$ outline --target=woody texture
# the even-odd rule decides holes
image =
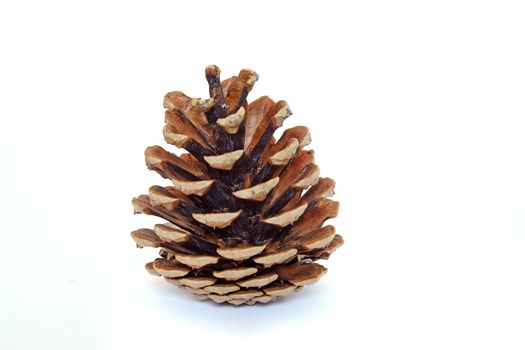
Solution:
[[[175,154],[157,145],[145,149],[146,166],[171,182],[169,187],[152,186],[147,193],[132,199],[134,212],[160,217],[164,222],[134,231],[130,234],[138,247],[159,248],[159,257],[145,266],[150,274],[163,277],[167,282],[193,293],[200,299],[209,299],[217,303],[244,304],[267,303],[317,281],[325,274],[326,268],[317,262],[321,259],[327,259],[344,241],[332,225],[325,225],[326,220],[337,216],[339,203],[329,199],[334,193],[335,182],[331,178],[320,177],[320,170],[314,161],[314,151],[304,149],[311,141],[308,128],[301,126],[286,129],[277,140],[274,133],[292,113],[286,101],[275,101],[265,96],[248,103],[247,98],[259,76],[254,72],[243,68],[237,75],[221,82],[219,67],[212,65],[206,68],[205,75],[209,85],[210,99],[192,98],[178,91],[168,93],[164,98],[165,115],[164,138],[167,143],[183,149]]]

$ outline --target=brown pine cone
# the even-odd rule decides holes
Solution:
[[[191,98],[178,91],[168,93],[164,98],[165,116],[164,137],[166,142],[188,151],[178,156],[158,146],[151,146],[145,150],[146,166],[172,182],[173,187],[152,186],[148,194],[136,197],[132,201],[135,212],[158,216],[167,221],[150,229],[140,229],[130,233],[138,247],[160,248],[160,257],[145,266],[152,275],[163,276],[168,282],[186,289],[200,298],[220,303],[227,302],[235,305],[265,303],[319,280],[327,269],[314,261],[325,259],[343,244],[343,238],[335,232],[334,226],[323,226],[325,221],[337,215],[339,203],[329,199],[334,193],[335,182],[331,179],[319,177],[319,167],[315,164],[313,151],[304,149],[310,142],[310,133],[306,127],[298,126],[285,130],[278,141],[272,136],[291,113],[286,101],[275,102],[266,95],[248,104],[247,96],[259,76],[254,72],[243,68],[238,75],[221,82],[219,67],[211,65],[205,69],[211,99]]]

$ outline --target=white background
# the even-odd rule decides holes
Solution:
[[[300,349],[525,349],[525,8],[521,1],[392,1],[332,2],[126,1],[0,1],[0,140],[1,144],[0,349]],[[267,94],[276,99],[287,99],[294,113],[284,126],[309,125],[322,175],[337,179],[336,198],[342,203],[339,217],[332,221],[347,242],[326,264],[330,271],[318,284],[270,306],[233,307],[201,302],[145,272],[143,265],[155,256],[154,250],[136,250],[128,232],[154,224],[156,219],[132,215],[131,197],[165,181],[145,168],[142,152],[147,145],[162,144],[163,94],[181,89],[191,96],[207,96],[204,67],[212,62],[222,67],[223,79],[248,66],[261,74],[250,99]]]

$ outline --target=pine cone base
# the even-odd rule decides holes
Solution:
[[[286,101],[276,102],[265,96],[248,104],[246,99],[259,75],[250,70],[241,70],[239,74],[221,82],[219,67],[210,66],[205,69],[210,91],[210,99],[191,98],[180,92],[169,92],[164,99],[166,111],[164,137],[166,142],[188,151],[179,156],[158,146],[148,147],[145,152],[146,166],[172,182],[173,186],[152,186],[147,195],[140,195],[132,200],[134,212],[158,216],[168,222],[155,225],[153,229],[140,229],[130,233],[138,247],[160,248],[160,257],[145,266],[151,275],[164,277],[167,282],[189,291],[201,299],[208,299],[217,303],[244,304],[267,303],[318,281],[327,271],[317,260],[328,258],[344,241],[331,225],[323,226],[326,220],[337,216],[338,203],[329,199],[334,193],[335,182],[328,178],[319,177],[319,168],[314,162],[313,151],[303,150],[310,141],[309,129],[301,126],[287,129],[277,141],[273,135],[291,113]]]

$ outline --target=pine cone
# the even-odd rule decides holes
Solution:
[[[205,69],[211,99],[190,98],[181,92],[170,92],[164,97],[165,117],[164,137],[167,143],[183,148],[188,152],[178,156],[158,146],[147,147],[145,154],[147,167],[173,183],[172,187],[151,186],[148,195],[140,195],[132,200],[135,212],[158,216],[168,222],[155,225],[153,229],[140,229],[130,233],[138,246],[160,248],[160,257],[145,266],[152,275],[163,276],[168,282],[188,290],[202,299],[210,299],[218,303],[245,304],[266,303],[316,281],[326,272],[326,268],[314,261],[326,258],[344,243],[342,237],[336,234],[333,226],[323,226],[325,221],[336,216],[339,203],[328,199],[333,193],[335,183],[332,179],[319,177],[319,167],[315,164],[313,151],[302,149],[311,142],[307,127],[299,126],[285,130],[277,142],[273,135],[291,113],[286,101],[275,102],[266,95],[248,104],[246,97],[259,77],[254,71],[243,69],[238,75],[221,82],[219,68],[212,65]]]

